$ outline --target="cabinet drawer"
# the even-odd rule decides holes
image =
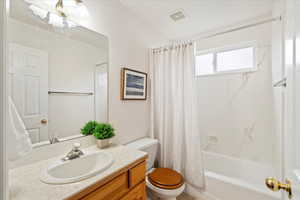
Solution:
[[[146,163],[145,161],[141,163],[129,170],[129,184],[130,188],[134,187],[135,186],[144,180],[145,180],[146,170]]]
[[[82,198],[82,200],[113,200],[120,199],[125,193],[129,191],[128,179],[128,175],[127,173],[123,173],[123,174],[117,177],[111,181],[92,192],[88,195]]]
[[[146,190],[145,181],[143,182],[138,185],[133,189],[125,196],[120,200],[146,200]]]

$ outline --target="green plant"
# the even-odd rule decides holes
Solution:
[[[98,124],[97,124],[93,133],[93,135],[94,135],[96,139],[102,140],[111,138],[115,136],[115,129],[112,127],[113,126],[107,123],[100,123]]]
[[[99,122],[93,121],[89,121],[89,123],[88,121],[82,129],[81,128],[81,133],[84,135],[91,135],[93,134],[96,127],[98,123]]]

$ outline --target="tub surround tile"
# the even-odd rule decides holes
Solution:
[[[106,151],[111,153],[114,158],[114,162],[111,167],[98,175],[82,181],[74,183],[69,184],[57,185],[52,185],[46,184],[40,181],[40,175],[42,172],[44,170],[57,160],[62,158],[64,155],[46,160],[42,161],[29,165],[10,170],[9,175],[10,196],[10,200],[61,200],[69,197],[83,190],[89,186],[94,184],[98,181],[103,179],[118,171],[136,161],[148,155],[144,152],[138,151],[125,146],[115,146],[105,150]],[[83,150],[85,154],[87,154],[95,152],[100,151],[96,146],[94,146]]]

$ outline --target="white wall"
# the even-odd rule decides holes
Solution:
[[[223,154],[243,159],[247,159],[263,163],[272,163],[274,159],[274,137],[273,106],[271,55],[271,24],[268,24],[239,31],[199,41],[197,45],[197,50],[203,50],[231,45],[238,44],[243,42],[256,41],[258,45],[257,52],[258,70],[247,75],[239,74],[233,74],[203,77],[197,78],[199,99],[199,121],[203,138],[203,148],[207,151]]]
[[[11,19],[9,19],[8,38],[9,42],[16,43],[20,45],[42,50],[48,54],[48,67],[49,89],[53,91],[94,92],[94,73],[96,68],[96,64],[103,62],[107,62],[108,50],[108,46],[97,47],[81,41],[71,39],[64,35],[57,33],[48,31]],[[49,95],[48,119],[49,123],[48,129],[49,135],[53,135],[59,138],[63,138],[80,134],[80,130],[88,120],[95,120],[95,115],[94,96]],[[48,134],[44,133],[39,137],[41,141],[35,141],[33,136],[34,143],[39,142],[48,141]],[[101,35],[98,40],[105,40]],[[107,44],[107,42],[101,42],[99,43]]]
[[[127,67],[144,72],[148,72],[148,48],[157,44],[160,44],[164,39],[154,31],[152,27],[141,21],[139,17],[134,15],[128,11],[128,9],[122,6],[118,0],[96,0],[98,1],[89,0],[85,1],[91,16],[91,20],[83,24],[84,25],[109,37],[109,115],[109,119],[116,129],[116,142],[125,143],[148,135],[149,129],[149,97],[147,101],[120,101],[120,71],[122,67]]]

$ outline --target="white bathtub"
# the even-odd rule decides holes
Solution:
[[[268,190],[264,184],[264,178],[271,176],[276,176],[273,168],[269,166],[246,160],[243,160],[235,158],[214,153],[207,152],[203,152],[203,158],[205,166],[205,179],[206,183],[205,190],[201,192],[197,192],[190,187],[188,187],[187,192],[194,196],[202,197],[202,199],[209,200],[280,200],[280,192],[275,193]]]

